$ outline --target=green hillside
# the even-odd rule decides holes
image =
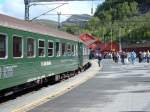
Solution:
[[[122,42],[129,43],[143,42],[144,41],[150,40],[150,0],[105,0],[105,2],[103,2],[103,4],[98,5],[98,6],[94,15],[88,22],[88,24],[83,28],[79,28],[79,33],[86,32],[90,33],[96,37],[101,39],[101,40],[106,42],[111,40],[119,42],[121,40]]]
[[[84,32],[85,31],[90,33],[97,37],[101,38],[104,41],[110,41],[110,39],[114,40],[115,41],[119,41],[120,37],[123,42],[127,42],[134,43],[138,41],[139,42],[143,42],[143,40],[150,40],[150,0],[105,0],[105,2],[104,3],[99,5],[97,8],[93,18],[89,21],[85,29],[80,32]]]

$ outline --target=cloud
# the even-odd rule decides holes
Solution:
[[[57,16],[58,18],[57,14],[58,12],[61,13],[61,21],[63,21],[70,16],[72,15],[65,15],[68,14],[89,14],[90,16],[91,12],[92,5],[91,3],[93,2],[85,1],[80,2],[82,1],[69,1],[71,2],[66,2],[69,4],[65,4],[65,5],[61,7],[56,9],[56,10],[49,12],[49,14],[56,14],[54,15],[43,16],[40,18],[47,18],[52,19],[56,21],[57,21]],[[55,5],[52,6],[50,5],[48,6],[44,6],[44,7],[42,6],[32,7],[31,10],[30,9],[32,15],[30,16],[32,17],[36,15],[36,14],[39,15],[36,13],[37,14],[33,13],[40,9],[43,9],[39,11],[39,13],[43,13],[45,11],[46,13],[46,11],[54,8],[60,5],[61,4],[57,5],[59,4]],[[93,6],[94,10],[96,5],[97,7],[97,4]]]
[[[70,16],[72,15],[62,15],[65,14],[91,14],[92,2],[93,1],[71,1],[66,3],[69,3],[62,6],[63,7],[57,8],[57,9],[50,12],[48,13],[50,14],[54,14],[52,15],[42,16],[39,18],[44,19],[49,19],[57,21],[58,15],[57,17],[57,12],[61,12],[62,16],[61,14],[61,21],[63,21]],[[15,17],[22,19],[24,19],[24,0],[6,0],[1,4],[0,5],[0,13],[1,13]],[[38,16],[43,13],[47,11],[55,8],[61,4],[53,4],[51,5],[43,5],[31,6],[30,9],[30,19],[34,18],[34,17]],[[93,5],[94,9],[95,9],[98,3],[94,4]]]
[[[4,0],[6,1],[2,3],[4,4],[1,4],[0,12],[7,15],[15,17],[20,18],[22,19],[24,16],[24,4],[23,0],[10,0],[12,1],[8,0]]]

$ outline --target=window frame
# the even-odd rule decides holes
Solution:
[[[78,44],[75,44],[75,52],[74,56],[78,56]]]
[[[68,45],[64,42],[62,42],[61,45],[61,56],[66,56],[66,45]],[[63,50],[63,43],[64,45],[64,52],[62,52]]]
[[[54,41],[52,40],[48,40],[47,44],[48,43],[47,51],[47,55],[48,55],[48,50],[51,49],[52,49],[52,53],[53,55],[52,56],[47,56],[49,57],[54,57],[54,45]],[[49,48],[49,42],[52,42],[53,44],[53,48]]]
[[[42,58],[46,57],[46,49],[45,51],[46,47],[45,45],[46,45],[45,43],[45,39],[38,39],[38,57]],[[39,56],[39,48],[43,48],[43,47],[39,47],[39,41],[44,41],[44,54],[43,56]]]
[[[82,49],[83,49],[83,56],[87,55],[86,54],[86,49],[84,45]]]
[[[75,53],[75,47],[74,46],[76,45],[72,44],[71,45],[71,52],[73,57]]]
[[[4,58],[0,58],[0,60],[4,59],[8,59],[8,35],[5,33],[0,33],[0,34],[5,36],[6,40],[5,46],[6,48],[6,54]]]
[[[67,44],[66,49],[67,56],[71,56],[72,48],[71,43],[67,43],[66,46]],[[69,47],[70,47],[70,48],[69,49]]]
[[[32,56],[28,56],[28,52],[27,54],[28,49],[26,49],[26,52],[27,56],[26,54],[27,58],[35,58],[36,56],[36,39],[35,39],[32,37],[27,37],[26,46],[27,44],[26,48],[29,48],[27,47],[28,45],[28,39],[33,39],[34,41],[34,55]]]
[[[56,43],[59,43],[59,55],[57,55],[57,53],[55,49],[56,54],[56,57],[60,57],[61,55],[61,42],[60,41],[56,41],[55,44],[55,48],[56,50]]]
[[[23,40],[23,36],[20,36],[20,35],[14,35],[12,36],[13,39],[12,40],[14,39],[14,37],[18,37],[21,38],[22,41],[22,55],[20,57],[14,57],[14,54],[12,54],[12,55],[14,59],[19,59],[24,57],[24,40]],[[13,45],[13,41],[12,41],[12,45]],[[13,48],[13,46],[12,47]],[[13,50],[12,51],[13,51]],[[13,52],[12,53],[13,53]]]

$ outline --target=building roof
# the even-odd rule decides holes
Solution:
[[[81,40],[85,45],[89,46],[98,40],[96,39],[91,35],[87,33],[83,33],[79,36]]]
[[[45,35],[53,36],[56,37],[70,40],[79,41],[79,37],[77,36],[72,35],[65,32],[54,29],[39,23],[35,23],[31,21],[26,21],[14,18],[15,17],[12,17],[5,15],[0,14],[0,26],[2,26],[15,29],[26,31],[37,33]]]

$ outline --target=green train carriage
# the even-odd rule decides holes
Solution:
[[[88,60],[88,51],[82,49],[87,49],[85,45],[84,45],[80,42],[78,37],[59,31],[50,28],[36,23],[32,23],[17,19],[3,15],[0,15],[0,71],[0,96],[4,95],[11,90],[15,90],[17,88],[21,86],[24,87],[28,83],[32,84],[35,83],[49,80],[47,78],[52,77],[56,80],[60,80],[61,77],[65,74],[69,72],[71,73],[80,70],[83,66],[83,68],[87,66]]]

